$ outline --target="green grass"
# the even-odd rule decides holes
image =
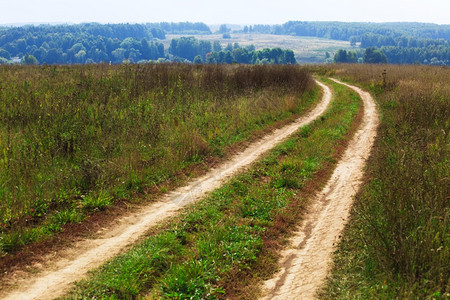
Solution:
[[[313,92],[314,86],[311,76],[301,67],[295,66],[252,67],[248,66],[194,66],[169,64],[165,65],[81,66],[50,66],[34,67],[4,66],[0,68],[0,253],[8,253],[34,241],[53,235],[63,229],[64,224],[83,220],[92,212],[106,209],[119,200],[135,200],[152,198],[158,189],[164,190],[182,180],[182,171],[205,162],[208,157],[223,157],[230,146],[252,137],[255,132],[263,129],[277,121],[289,118],[313,104],[314,98],[302,95]]]
[[[449,189],[450,125],[449,121],[450,111],[450,68],[414,66],[334,66],[331,71],[343,78],[359,84],[372,91],[376,98],[381,116],[381,122],[373,153],[368,162],[366,183],[357,196],[350,223],[347,227],[335,256],[335,266],[326,286],[320,294],[323,299],[396,299],[400,298],[433,299],[445,299],[450,297],[450,286]],[[384,84],[381,75],[386,69],[387,79]]]
[[[260,279],[272,273],[277,267],[275,259],[277,248],[272,245],[282,243],[288,233],[299,220],[308,199],[302,188],[327,178],[314,178],[325,167],[329,172],[336,161],[337,150],[350,130],[360,107],[360,100],[356,94],[341,86],[331,83],[336,91],[336,97],[323,117],[301,130],[290,139],[277,147],[248,171],[234,178],[205,199],[189,207],[178,217],[170,221],[145,241],[135,246],[128,252],[117,257],[92,273],[90,278],[79,282],[67,298],[75,299],[105,297],[113,299],[134,298],[140,296],[169,299],[213,299],[230,297],[253,298]]]

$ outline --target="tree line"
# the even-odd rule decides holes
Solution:
[[[385,35],[371,33],[367,33],[362,35],[360,39],[360,48],[374,47],[391,46],[406,48],[424,48],[432,46],[436,47],[439,46],[450,47],[450,41],[443,39],[427,39],[419,38],[403,35],[399,36]]]
[[[9,43],[0,48],[0,63],[6,63],[15,57],[23,57],[24,63],[43,64],[54,64],[97,63],[104,62],[121,63],[125,60],[136,62],[143,60],[152,60],[165,57],[164,45],[157,41],[150,41],[146,38],[138,39],[131,37],[126,38],[122,40],[117,38],[108,38],[84,34],[76,36],[71,34],[57,35],[48,35],[27,39],[20,39],[13,43]]]
[[[168,50],[170,54],[174,56],[171,60],[180,61],[187,61],[195,63],[230,64],[234,63],[247,64],[296,64],[295,54],[292,50],[286,50],[279,48],[268,48],[261,50],[255,50],[255,46],[251,45],[247,47],[242,47],[237,43],[231,44],[230,42],[224,49],[218,41],[211,42],[206,40],[199,40],[193,37],[180,37],[182,38],[172,39],[171,44]]]
[[[450,40],[450,25],[444,25],[410,22],[371,23],[359,22],[338,22],[316,21],[309,22],[305,21],[290,21],[280,25],[256,25],[244,27],[243,32],[249,32],[282,35],[309,36],[347,41],[353,39],[360,42],[363,35],[370,34],[374,34],[384,36],[388,36],[396,38],[402,36],[424,39],[439,39]]]
[[[366,62],[401,64],[419,64],[450,65],[450,25],[398,22],[400,23],[363,23],[331,22],[301,22],[293,21],[280,25],[256,25],[244,27],[243,32],[252,32],[281,35],[310,36],[348,41],[355,47],[359,42],[361,50],[352,51],[340,50],[335,53],[333,61],[345,63]]]
[[[1,28],[0,33],[0,63],[8,63],[14,59],[16,63],[31,64],[80,64],[104,62],[108,63],[141,62],[164,60],[190,62],[263,64],[267,63],[284,64],[292,64],[296,63],[293,51],[278,48],[255,51],[254,46],[243,48],[237,44],[233,45],[229,44],[224,49],[219,41],[199,40],[193,37],[183,37],[171,40],[170,46],[167,50],[159,40],[165,39],[165,32],[179,32],[183,31],[210,32],[209,27],[202,23],[186,23],[149,23],[144,25],[134,24],[126,24],[104,25],[94,23],[75,25],[63,25],[53,26],[47,25],[10,28]]]
[[[387,63],[387,58],[385,53],[374,47],[370,47],[362,51],[349,51],[341,49],[337,51],[334,57],[334,63],[356,63],[358,62],[363,63],[370,63],[374,64],[383,63]]]
[[[333,59],[333,62],[338,63],[380,63],[403,64],[418,64],[441,65],[450,65],[450,47],[446,47],[440,46],[436,47],[432,46],[419,48],[418,47],[412,48],[393,46],[382,46],[381,48],[369,47],[363,50],[348,51],[341,49],[336,52]]]
[[[175,23],[161,22],[142,24],[112,24],[104,25],[96,23],[90,23],[74,25],[47,25],[0,28],[0,63],[20,62],[30,64],[61,64],[109,62],[113,63],[132,62],[141,62],[160,59],[177,61],[229,63],[230,61],[241,63],[292,63],[295,59],[293,52],[277,48],[264,51],[231,46],[224,50],[219,42],[202,41],[191,38],[173,39],[166,50],[161,42],[169,33],[198,34],[210,34],[211,30],[206,24],[185,22]],[[249,25],[238,31],[246,33],[288,34],[302,36],[311,36],[341,40],[348,40],[355,48],[359,42],[361,50],[336,52],[334,57],[326,58],[326,61],[343,62],[364,62],[365,49],[372,48],[370,53],[382,53],[376,60],[384,61],[384,55],[388,63],[407,64],[419,63],[423,64],[450,65],[450,25],[443,25],[416,23],[357,23],[335,22],[304,22],[292,21],[281,25]],[[221,25],[218,32],[227,35],[231,32],[226,25]]]
[[[162,22],[158,23],[147,23],[146,26],[150,28],[156,28],[166,33],[173,34],[212,34],[211,29],[206,24],[199,22],[194,23],[188,22],[180,22],[176,23],[172,22]]]
[[[106,24],[90,23],[74,25],[47,25],[14,27],[10,28],[4,27],[0,29],[0,63],[7,63],[14,59],[21,59],[23,63],[44,64],[98,63],[102,62],[121,63],[125,60],[135,62],[166,58],[167,54],[160,40],[165,40],[165,33],[196,32],[210,32],[209,27],[202,23],[171,23],[163,22],[161,23],[135,24]]]
[[[274,48],[267,48],[260,50],[256,50],[249,48],[243,48],[239,47],[232,50],[233,51],[226,50],[222,50],[217,52],[213,52],[207,55],[206,59],[206,63],[211,63],[228,64],[232,63],[251,64],[296,64],[296,59],[293,51],[288,49]]]

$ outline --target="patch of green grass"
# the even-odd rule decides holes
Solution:
[[[82,196],[82,201],[81,199],[80,206],[84,209],[85,209],[89,211],[98,210],[102,210],[104,209],[112,203],[113,197],[106,191],[101,190],[98,194],[96,193],[91,193],[85,196]]]
[[[308,201],[299,195],[302,191],[301,187],[311,181],[316,173],[327,164],[336,152],[336,148],[345,137],[359,110],[360,100],[345,88],[332,84],[336,90],[335,98],[325,115],[324,121],[319,120],[310,125],[308,138],[300,131],[287,141],[272,151],[263,159],[246,172],[237,176],[203,200],[186,209],[182,214],[146,241],[136,246],[130,251],[110,261],[103,267],[95,271],[89,279],[80,282],[66,298],[90,298],[97,297],[128,298],[143,296],[161,299],[211,299],[224,298],[253,286],[258,278],[276,270],[276,265],[268,258],[273,256],[274,249],[268,249],[268,242],[281,242],[286,237],[285,233],[292,229],[303,213],[302,206]],[[145,270],[140,268],[141,262],[152,256],[154,243],[158,243],[174,256],[162,258],[160,271],[155,273],[152,267]],[[293,181],[296,174],[296,184],[278,184],[280,178],[290,175]],[[128,264],[139,267],[138,271],[121,267]],[[346,128],[340,131],[340,136],[328,133],[335,132],[337,128]],[[169,243],[162,240],[168,235],[174,238]],[[119,291],[110,283],[124,288]],[[129,288],[128,282],[139,283]]]
[[[96,280],[84,283],[82,291],[85,298],[102,298],[107,296],[111,299],[117,299],[132,298],[140,294],[145,288],[150,286],[160,274],[165,272],[174,263],[180,260],[185,252],[176,233],[172,231],[167,231],[155,237],[151,237],[147,240],[127,253],[117,257],[112,261],[102,266],[100,270],[96,272]],[[76,294],[82,290],[75,290]]]

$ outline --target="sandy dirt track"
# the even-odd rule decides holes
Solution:
[[[99,266],[119,253],[137,241],[153,226],[167,218],[176,215],[178,211],[186,205],[202,198],[209,192],[220,186],[230,177],[242,171],[263,154],[281,142],[301,127],[311,122],[321,115],[327,109],[332,97],[330,89],[318,81],[323,90],[323,97],[318,105],[313,110],[289,125],[274,131],[260,140],[252,144],[242,152],[237,154],[223,164],[211,170],[203,176],[193,180],[186,185],[170,193],[157,202],[153,203],[137,212],[120,218],[114,227],[106,229],[98,233],[98,237],[81,241],[69,249],[55,255],[50,256],[45,260],[49,262],[46,266],[38,266],[39,271],[35,274],[11,274],[11,278],[17,278],[12,289],[0,291],[0,299],[52,299],[63,295],[72,286],[73,282],[82,279],[88,271]]]
[[[281,269],[273,278],[265,282],[263,290],[264,299],[314,299],[317,291],[322,285],[331,266],[332,260],[332,254],[347,220],[354,197],[360,187],[365,164],[373,145],[377,130],[379,119],[376,106],[370,94],[356,87],[334,80],[335,82],[345,85],[358,93],[362,98],[364,105],[364,114],[362,123],[351,140],[344,154],[331,177],[324,188],[315,198],[302,224],[291,240],[290,246],[282,252]]]

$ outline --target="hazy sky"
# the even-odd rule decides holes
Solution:
[[[89,22],[112,23],[128,22],[135,23],[169,21],[199,21],[211,24],[231,23],[236,24],[280,24],[290,20],[323,21],[362,21],[366,22],[409,21],[428,22],[442,24],[450,24],[450,0],[306,0],[223,0],[219,1],[209,0],[119,0],[0,0],[0,24],[15,23],[46,22],[68,22],[72,23]]]

